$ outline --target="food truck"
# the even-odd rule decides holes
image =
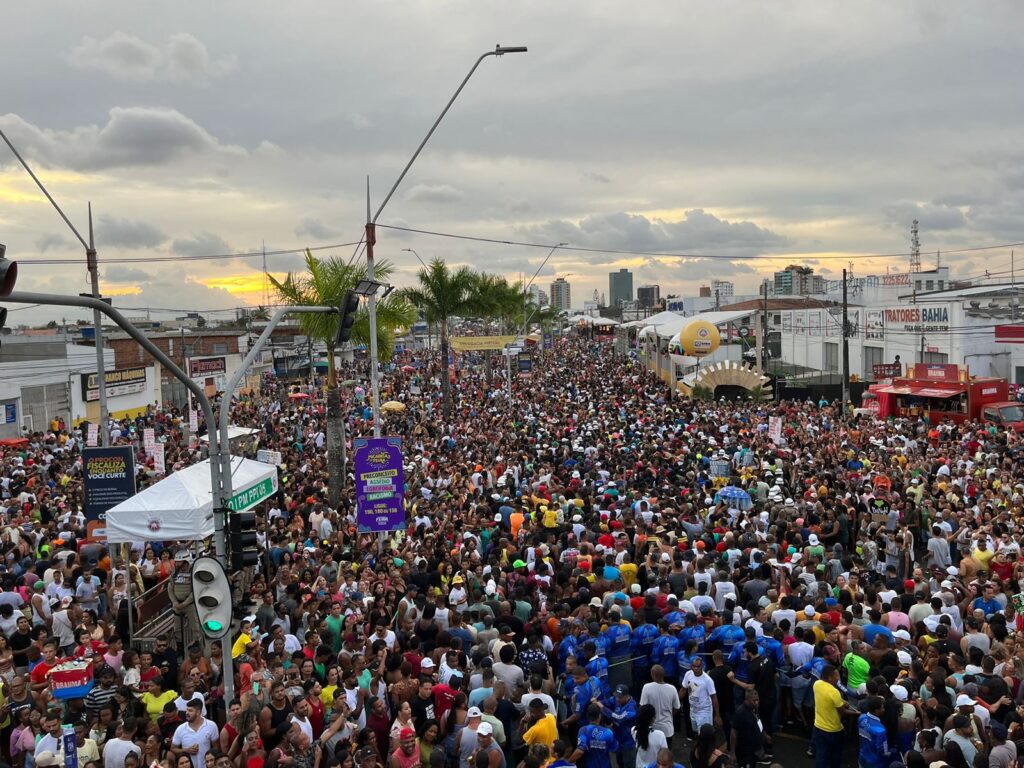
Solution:
[[[901,417],[926,419],[931,423],[950,421],[982,420],[1024,432],[1024,422],[1021,404],[1010,400],[1007,379],[991,377],[971,377],[968,368],[950,364],[917,363],[907,366],[906,375],[871,385],[864,394],[860,411],[867,410],[878,418]]]

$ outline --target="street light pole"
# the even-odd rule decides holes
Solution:
[[[16,158],[85,249],[87,262],[87,269],[90,274],[92,294],[94,298],[100,299],[97,252],[95,248],[91,204],[88,209],[89,239],[87,243],[28,164],[4,132],[0,129],[0,137],[7,145]],[[105,384],[105,362],[103,352],[103,338],[100,311],[94,308],[93,312],[97,373],[99,392],[100,423],[98,431],[101,445],[105,447],[109,444],[107,398]]]
[[[369,181],[367,181],[367,220],[365,226],[365,238],[368,278],[375,281],[373,248],[376,242],[375,226],[382,212],[443,119],[468,82],[484,59],[493,56],[499,57],[509,53],[526,53],[526,46],[504,47],[498,44],[493,51],[487,51],[479,57],[440,113],[388,192],[374,214],[370,216]],[[376,332],[376,295],[370,295],[368,299],[368,309],[371,335],[370,352],[371,383],[374,393],[372,408],[375,437],[381,437],[379,402],[377,387],[378,362]]]

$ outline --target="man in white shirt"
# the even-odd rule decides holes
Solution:
[[[141,749],[133,740],[138,728],[138,722],[135,718],[129,717],[124,720],[118,728],[116,737],[105,742],[103,749],[104,768],[123,768],[127,754],[134,753],[137,757],[141,757]]]
[[[704,673],[702,657],[697,656],[693,659],[691,670],[687,671],[682,681],[681,694],[689,700],[690,708],[690,719],[695,733],[699,733],[701,726],[705,724],[713,725],[718,718],[718,703],[715,685],[710,676]]]
[[[677,690],[674,686],[664,682],[664,668],[660,665],[653,665],[650,671],[652,682],[645,684],[641,693],[640,705],[651,704],[655,709],[654,728],[663,733],[670,744],[674,733],[674,712],[680,708],[679,695]]]
[[[214,745],[219,743],[219,730],[215,723],[203,717],[202,713],[204,706],[202,699],[196,698],[189,702],[185,711],[186,722],[182,723],[175,731],[172,738],[172,747],[177,751],[179,756],[185,754],[189,756],[192,762],[193,768],[204,768],[206,755]]]

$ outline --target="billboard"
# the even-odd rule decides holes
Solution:
[[[136,367],[105,372],[106,393],[108,398],[145,391],[146,386],[146,367]],[[99,399],[98,373],[80,375],[82,399],[88,403]]]
[[[404,494],[404,470],[401,439],[397,437],[379,438],[356,438],[353,442],[353,461],[355,476],[355,488],[357,508],[357,525],[359,533],[401,530],[405,525]]]
[[[866,310],[866,316],[865,339],[879,340],[884,339],[885,315],[883,310]]]
[[[100,447],[83,449],[84,511],[88,536],[93,539],[105,539],[105,515],[108,510],[136,494],[134,455],[133,446],[119,446],[115,447]]]
[[[189,374],[190,378],[200,378],[217,376],[226,374],[226,357],[189,358],[188,362]]]

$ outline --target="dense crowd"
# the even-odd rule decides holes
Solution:
[[[356,531],[350,477],[338,506],[330,505],[324,398],[320,388],[272,381],[232,403],[232,423],[260,427],[259,447],[282,451],[281,493],[257,511],[265,559],[250,579],[255,609],[226,641],[180,647],[178,635],[133,647],[126,600],[188,568],[188,555],[176,542],[145,542],[121,551],[82,538],[80,432],[54,426],[3,454],[0,592],[1,756],[14,767],[64,765],[62,727],[73,726],[80,768],[334,768],[556,768],[743,767],[772,764],[776,737],[796,737],[821,768],[856,759],[863,768],[1015,767],[1024,718],[1024,644],[1017,646],[1024,470],[1019,436],[979,426],[853,420],[825,403],[679,400],[636,361],[593,342],[564,340],[517,381],[510,399],[484,366],[464,361],[454,381],[451,416],[445,416],[436,357],[409,354],[388,368],[382,397],[406,406],[386,416],[386,433],[403,437],[408,525],[380,539]],[[138,443],[140,485],[160,480],[140,445],[142,429],[154,426],[172,472],[201,458],[176,410],[156,408],[137,419],[108,425],[115,443]],[[54,698],[51,670],[69,656],[92,660],[96,684],[84,699]],[[356,396],[344,408],[348,436],[370,433],[369,407]],[[225,653],[233,658],[235,698],[225,702],[222,673]],[[769,417],[782,418],[782,439],[769,438]]]

